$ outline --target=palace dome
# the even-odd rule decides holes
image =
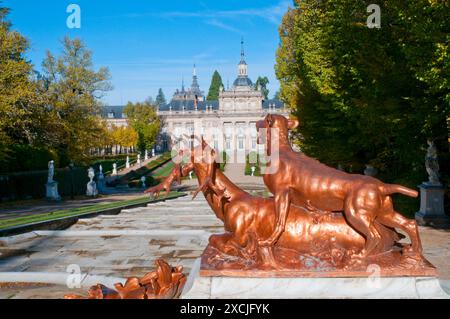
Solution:
[[[240,76],[234,81],[233,85],[236,87],[241,86],[253,86],[253,84],[251,80],[246,76]]]

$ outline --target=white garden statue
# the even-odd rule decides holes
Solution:
[[[143,176],[141,177],[142,187],[142,188],[146,188],[147,187],[146,184],[146,178],[147,177]]]
[[[103,169],[102,165],[99,165],[98,185],[97,186],[97,187],[99,191],[100,192],[104,191],[105,187],[105,178],[103,173]]]
[[[130,159],[128,155],[126,158],[126,167],[127,169],[130,168]]]
[[[145,154],[144,159],[146,161],[149,159],[148,154],[148,150],[145,150]]]
[[[93,180],[95,176],[95,171],[91,166],[88,170],[88,176],[90,180],[87,184],[87,188],[86,195],[92,197],[96,197],[98,194],[98,192],[96,184],[94,180]]]
[[[114,176],[118,175],[117,167],[117,163],[113,163],[113,168],[112,175]]]
[[[374,177],[377,175],[378,171],[374,166],[367,164],[365,169],[364,171],[364,175]]]
[[[104,179],[103,169],[102,165],[99,165],[99,179]]]
[[[58,192],[58,184],[54,179],[54,174],[55,170],[54,166],[54,162],[53,160],[48,162],[48,180],[46,186],[46,199],[48,200],[55,201],[59,201],[62,199],[61,198]]]
[[[137,156],[137,164],[140,168],[141,164],[141,156],[139,153]]]
[[[417,222],[421,225],[448,225],[449,220],[445,210],[444,202],[445,188],[440,181],[438,154],[436,146],[432,140],[427,140],[428,147],[425,159],[425,167],[428,174],[428,181],[419,185],[421,196],[420,209],[415,215]]]
[[[436,146],[432,140],[428,140],[427,142],[428,146],[427,153],[425,158],[425,162],[426,170],[428,174],[429,181],[427,182],[430,184],[436,185],[440,185],[441,184],[439,180],[440,175],[439,170],[439,166]]]
[[[52,159],[50,162],[49,160],[48,167],[48,182],[49,184],[55,181],[53,179],[54,177],[54,162]]]

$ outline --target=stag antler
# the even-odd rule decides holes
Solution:
[[[169,195],[171,188],[172,183],[176,180],[177,184],[181,185],[181,177],[184,176],[181,164],[175,162],[174,168],[173,168],[171,172],[164,181],[157,185],[146,190],[144,193],[152,193],[155,198],[158,198],[161,191],[164,189],[166,190],[166,197]],[[178,152],[178,156],[183,157],[184,155],[184,150],[179,150]]]
[[[228,199],[229,197],[225,195],[225,189],[218,188],[215,182],[215,173],[217,168],[217,164],[214,159],[215,159],[216,152],[213,147],[212,149],[209,145],[204,139],[202,135],[201,139],[194,135],[193,137],[200,141],[202,146],[202,160],[207,166],[206,176],[202,184],[200,184],[197,190],[193,194],[193,198],[194,200],[201,191],[205,192],[209,189],[212,190],[218,197],[220,203],[224,197],[225,198]],[[209,155],[204,151],[207,147],[210,151],[209,154],[210,157],[208,161],[205,157]]]

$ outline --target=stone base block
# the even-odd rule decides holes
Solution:
[[[444,186],[427,183],[422,183],[424,184],[419,185],[421,197],[420,211],[416,213],[415,217],[419,225],[426,226],[426,225],[435,226],[440,226],[449,224],[449,219],[445,212],[444,207],[444,196],[445,190]]]
[[[54,181],[53,182],[47,183],[46,186],[46,198],[47,200],[56,201],[60,201],[61,199],[61,198],[58,191],[58,183]]]
[[[93,197],[94,197],[98,196],[98,192],[96,183],[94,181],[87,183],[87,187],[86,196]]]
[[[337,299],[361,298],[365,299],[426,299],[431,298],[450,299],[450,295],[444,291],[436,277],[388,277],[346,278],[248,278],[226,277],[200,277],[200,258],[195,264],[189,276],[182,295],[182,299]]]

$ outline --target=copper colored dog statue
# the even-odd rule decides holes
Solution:
[[[299,124],[297,120],[290,120],[280,115],[268,115],[264,120],[257,122],[257,129],[267,131],[266,147],[269,157],[271,152],[271,132],[277,132],[279,139],[279,157],[270,159],[269,165],[277,167],[276,173],[264,175],[264,182],[268,188],[274,195],[276,218],[276,225],[272,234],[259,243],[265,246],[272,246],[278,241],[286,229],[286,225],[292,204],[312,207],[323,212],[343,212],[346,220],[355,230],[364,236],[365,240],[364,248],[355,257],[365,258],[375,253],[379,253],[379,247],[384,245],[379,225],[400,229],[406,232],[410,238],[412,245],[404,251],[420,258],[422,251],[416,220],[409,220],[394,210],[391,194],[398,193],[413,197],[418,197],[418,192],[399,185],[386,184],[372,177],[355,174],[349,174],[329,167],[301,153],[293,151],[288,139],[288,130],[295,129]]]
[[[356,231],[349,225],[341,212],[324,212],[314,208],[310,205],[290,205],[286,221],[285,230],[273,245],[260,245],[259,243],[272,235],[277,225],[277,218],[274,198],[265,198],[251,195],[235,185],[218,169],[217,164],[211,165],[207,159],[215,153],[204,141],[192,151],[191,162],[182,167],[182,176],[186,175],[193,170],[197,176],[206,200],[218,218],[224,222],[226,234],[210,236],[209,244],[202,257],[201,275],[264,276],[264,273],[254,271],[278,270],[269,274],[278,276],[301,275],[315,276],[319,268],[322,276],[332,276],[367,275],[366,266],[375,262],[382,267],[382,274],[405,274],[404,268],[409,268],[408,274],[425,275],[435,274],[434,268],[420,256],[420,260],[412,259],[402,255],[401,250],[395,248],[401,236],[393,229],[375,221],[374,226],[380,235],[381,239],[374,256],[365,258],[362,262],[354,263],[354,256],[366,246],[365,237]],[[220,195],[225,188],[225,197]],[[209,180],[214,184],[204,183]],[[206,189],[201,185],[207,185]]]

